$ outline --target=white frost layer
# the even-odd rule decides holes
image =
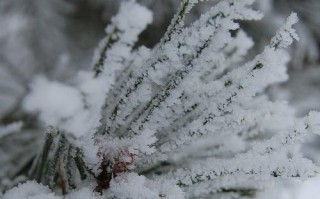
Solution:
[[[25,183],[21,184],[15,188],[11,189],[4,194],[3,199],[64,199],[101,199],[103,198],[92,190],[88,188],[81,188],[83,189],[76,190],[68,194],[64,197],[55,195],[48,187],[38,183],[34,181],[28,181]]]
[[[165,181],[153,181],[149,180],[143,176],[139,176],[138,174],[134,173],[128,173],[119,176],[113,179],[110,184],[109,196],[121,199],[157,199],[161,198],[172,199],[181,199],[185,198],[182,190],[176,185],[169,180]]]
[[[16,187],[10,190],[4,194],[3,199],[49,199],[62,199],[62,197],[55,196],[47,186],[44,186],[35,182],[36,181],[29,181]]]

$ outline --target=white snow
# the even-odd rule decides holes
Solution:
[[[92,74],[81,70],[75,80],[76,85],[73,86],[50,80],[43,76],[39,76],[30,84],[30,91],[23,101],[23,108],[29,112],[39,114],[40,119],[46,125],[52,125],[67,131],[78,137],[82,136],[91,132],[99,124],[100,110],[104,100],[107,91],[110,87],[110,81],[105,78],[93,78]]]
[[[74,88],[58,82],[54,82],[50,81],[43,76],[39,76],[33,81],[31,85],[31,89],[30,93],[26,97],[24,101],[23,106],[25,110],[30,112],[39,113],[42,120],[48,125],[58,125],[61,120],[70,118],[80,111],[82,107],[82,97],[80,92]]]
[[[139,176],[138,174],[134,173],[128,173],[119,176],[112,180],[110,185],[110,189],[108,190],[111,194],[117,198],[122,199],[159,199],[163,198],[170,199],[181,199],[185,198],[182,190],[176,185],[172,182],[168,181],[153,181],[149,180],[143,176]]]
[[[62,199],[62,197],[56,196],[51,191],[48,187],[37,183],[34,181],[28,181],[28,182],[21,184],[14,188],[9,190],[9,191],[4,194],[3,199],[50,199]]]

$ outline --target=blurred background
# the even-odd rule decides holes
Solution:
[[[81,69],[90,70],[90,66],[94,49],[105,34],[104,29],[109,22],[111,17],[115,14],[121,1],[117,0],[0,0],[0,126],[8,127],[12,122],[23,121],[24,125],[19,132],[13,132],[19,136],[7,136],[8,131],[0,131],[0,165],[8,164],[0,169],[0,190],[5,188],[6,180],[24,171],[24,167],[28,164],[36,149],[44,127],[37,119],[37,115],[31,115],[23,111],[21,104],[24,97],[28,92],[30,81],[37,75],[44,75],[49,79],[71,84],[76,73]],[[297,12],[300,19],[299,23],[295,26],[300,37],[300,41],[295,43],[289,50],[292,59],[288,67],[289,81],[280,85],[276,85],[268,89],[271,100],[285,99],[294,107],[298,116],[302,116],[311,110],[320,110],[320,67],[319,58],[320,36],[320,0],[257,0],[254,6],[265,14],[263,20],[258,22],[247,22],[242,24],[245,31],[252,37],[256,44],[247,58],[259,53],[292,11]],[[153,11],[154,22],[141,35],[138,45],[144,45],[151,48],[159,41],[165,31],[180,3],[180,0],[137,0]],[[309,137],[302,149],[308,157],[320,164],[320,139],[316,137]],[[197,5],[188,16],[186,24],[190,23],[219,0],[212,0]],[[26,146],[24,151],[19,151],[12,143],[21,144]],[[8,155],[8,150],[13,151],[15,156]],[[289,199],[291,196],[284,195]]]

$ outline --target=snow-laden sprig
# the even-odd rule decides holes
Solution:
[[[203,122],[196,122],[196,120],[181,131],[183,132],[190,132],[185,134],[186,137],[190,137],[188,144],[191,144],[197,136],[200,137],[208,133],[226,133],[232,129],[236,129],[241,132],[237,123],[228,123],[226,119],[229,115],[231,118],[237,116],[235,111],[240,111],[243,105],[254,97],[258,93],[264,90],[269,85],[275,82],[284,81],[287,77],[285,69],[285,65],[289,59],[281,49],[274,49],[267,47],[261,55],[259,55],[252,61],[239,68],[234,70],[227,74],[219,80],[224,86],[215,92],[213,104],[210,104],[209,114],[203,118]],[[290,135],[283,135],[285,142],[282,138],[282,144],[289,142],[288,138],[291,138],[296,141],[301,141],[301,137],[294,135],[300,131],[294,130],[287,133]],[[219,126],[216,122],[207,127],[203,128],[201,124],[209,124],[215,121],[219,121],[218,118],[221,118]],[[181,144],[186,142],[179,139],[172,138],[172,142]],[[302,172],[311,168],[314,170],[315,167],[309,163],[310,167],[306,169],[302,169]],[[168,147],[168,151],[170,151],[174,148],[167,146],[162,146],[163,149]],[[221,127],[223,123],[228,124],[225,129]],[[241,120],[246,122],[245,115],[245,110],[244,115]],[[195,179],[199,178],[199,174],[195,174]],[[203,179],[210,179],[206,174]],[[201,174],[204,168],[203,168],[198,170]],[[186,130],[189,128],[196,128],[193,130]],[[237,132],[231,131],[231,135]],[[295,176],[295,174],[286,175],[289,176]],[[196,182],[197,180],[192,179],[192,182]],[[224,165],[222,168],[228,170]],[[217,126],[223,129],[216,129]],[[269,147],[276,150],[276,147]],[[258,151],[256,148],[252,151]],[[272,140],[280,140],[275,138]],[[297,164],[297,168],[301,165]],[[274,171],[270,170],[271,174]],[[229,172],[234,173],[234,170]],[[263,166],[264,165],[260,165],[259,168]],[[299,157],[297,161],[299,163]],[[236,106],[238,104],[241,106]],[[220,160],[215,160],[220,162]],[[181,163],[186,165],[186,163]]]
[[[237,121],[230,118],[239,117],[235,111],[238,113],[243,114],[242,121],[246,121],[246,112],[241,106],[252,99],[256,94],[263,91],[268,86],[273,83],[283,81],[287,79],[286,68],[285,64],[288,62],[288,56],[284,51],[280,50],[275,51],[267,46],[265,50],[252,61],[239,68],[233,70],[214,82],[209,84],[210,86],[206,87],[202,90],[200,86],[201,82],[196,82],[200,85],[191,87],[189,85],[184,92],[179,91],[184,94],[190,92],[190,97],[182,103],[177,103],[170,105],[175,108],[180,105],[192,104],[190,105],[198,104],[196,108],[200,110],[202,114],[194,116],[192,122],[188,121],[183,128],[177,129],[175,134],[179,137],[174,136],[170,137],[172,141],[166,140],[165,144],[160,148],[167,148],[171,150],[185,143],[189,144],[197,137],[216,131],[223,132],[231,128],[236,129],[236,126],[240,126]],[[217,122],[224,123],[229,116],[231,122],[228,126],[223,127],[217,124]],[[200,96],[203,95],[202,99],[192,98],[192,93],[196,93]],[[174,113],[169,112],[167,118],[172,117],[174,114],[179,112],[179,110],[175,109]],[[163,108],[158,114],[160,115],[166,113]],[[153,118],[149,121],[159,120],[159,115],[158,118]],[[148,128],[154,128],[157,124],[153,124]],[[211,93],[207,92],[208,88],[211,88]],[[176,145],[176,147],[170,146],[170,143]],[[192,110],[188,110],[188,114],[193,112]],[[246,127],[247,123],[243,126]],[[168,104],[166,107],[170,107]],[[179,98],[174,100],[179,100]]]
[[[172,114],[172,110],[164,110],[159,108],[172,100],[172,96],[180,95],[183,91],[179,89],[179,84],[183,84],[187,82],[185,77],[192,77],[192,73],[189,72],[201,64],[200,61],[202,57],[197,58],[202,52],[202,50],[198,52],[197,47],[198,46],[204,45],[204,48],[209,48],[205,51],[215,50],[212,52],[218,52],[223,46],[229,42],[229,39],[226,39],[221,42],[213,42],[218,40],[225,32],[228,36],[228,30],[239,27],[237,24],[231,25],[236,17],[244,18],[245,14],[240,15],[241,9],[238,4],[232,5],[233,9],[229,10],[228,8],[229,2],[222,2],[221,5],[213,9],[196,22],[189,28],[182,29],[181,33],[175,35],[177,40],[172,41],[175,44],[178,39],[182,43],[186,43],[185,50],[188,45],[194,49],[193,51],[183,53],[183,50],[181,54],[190,53],[190,62],[194,60],[191,59],[199,60],[199,63],[186,63],[190,65],[187,65],[184,70],[183,65],[184,60],[182,55],[178,55],[182,66],[181,70],[177,70],[176,77],[171,75],[172,79],[162,88],[160,83],[159,89],[163,89],[160,94],[156,95],[149,105],[145,109],[143,114],[139,115],[141,119],[136,121],[131,128],[134,131],[128,133],[135,135],[128,138],[136,140],[138,144],[142,140],[151,140],[149,141],[144,141],[144,145],[135,144],[135,147],[138,147],[135,152],[130,152],[138,156],[142,155],[136,152],[141,152],[145,153],[145,149],[152,148],[152,144],[157,140],[152,136],[150,136],[149,132],[155,132],[155,129],[160,128],[164,128],[166,124],[161,115],[166,116],[166,121],[171,123],[174,119],[182,115],[180,114]],[[117,154],[121,151],[130,149],[130,144],[126,147],[121,147],[122,144],[118,145],[118,149],[111,147],[114,145],[106,144],[99,144],[104,147],[100,150],[112,159],[113,155],[108,150],[119,151],[115,153]],[[197,42],[189,41],[187,39],[190,34],[198,34],[193,31],[195,29],[201,31],[205,29],[204,33],[212,30],[213,34],[207,34],[208,41],[200,35],[197,36]],[[117,127],[115,124],[106,122],[107,125],[110,126],[108,130],[117,129],[118,133],[123,133]],[[108,143],[108,140],[118,140],[110,137],[100,139],[99,143]],[[124,133],[129,126],[122,122],[120,123],[119,128],[125,128]],[[141,97],[141,94],[136,94],[130,98],[130,103],[135,102],[134,97]],[[145,131],[139,126],[139,122],[146,123],[147,127],[144,127]],[[123,106],[124,102],[120,102],[121,106],[127,109],[131,110],[130,105],[127,103],[127,107]],[[174,64],[176,60],[169,60],[168,63]],[[173,44],[168,43],[166,47],[169,51],[169,47]],[[112,111],[113,114],[118,114],[119,108],[117,108],[116,112]],[[119,143],[126,140],[124,137],[121,141],[115,143]],[[226,28],[223,24],[229,24]],[[146,88],[140,87],[141,91]],[[225,12],[225,14],[218,14],[221,12]],[[206,23],[211,20],[214,20],[210,23]],[[156,111],[151,114],[149,111]],[[167,117],[175,116],[172,119]],[[182,39],[177,38],[182,35]],[[142,101],[137,100],[137,104]],[[250,14],[249,19],[253,18]],[[148,129],[151,125],[152,129]],[[258,19],[261,16],[257,15]],[[201,72],[201,69],[196,70]]]
[[[236,192],[244,189],[243,183],[248,180],[256,182],[250,185],[250,189],[255,190],[263,189],[262,182],[267,181],[272,177],[302,177],[306,178],[314,175],[320,169],[308,159],[302,157],[298,151],[293,148],[297,143],[301,142],[310,130],[318,129],[320,116],[319,113],[312,112],[307,116],[297,121],[293,128],[287,130],[287,132],[277,134],[265,141],[258,141],[252,145],[252,149],[244,153],[238,155],[231,159],[211,158],[196,163],[192,166],[177,170],[174,175],[179,179],[178,183],[184,186],[190,186],[187,190],[191,192],[196,197],[204,196],[213,192],[213,191],[218,193],[228,187]],[[207,183],[203,181],[212,181],[209,188]],[[187,165],[188,161],[183,163]]]
[[[188,14],[194,5],[195,6],[201,0],[183,0],[177,12],[171,21],[170,25],[169,25],[165,34],[160,43],[165,43],[171,40],[171,35],[175,33],[176,32],[180,31],[184,24],[184,20],[186,16],[187,12]]]
[[[131,84],[126,93],[127,98],[133,90],[139,91],[142,90],[149,90],[150,86],[145,86],[141,89],[138,88],[149,72],[140,69],[142,64],[147,66],[143,68],[159,66],[163,64],[160,64],[167,59],[162,52],[162,46],[172,39],[171,38],[173,33],[180,32],[183,26],[186,15],[191,9],[194,5],[198,3],[198,0],[183,0],[181,5],[176,14],[173,18],[163,38],[158,46],[153,51],[151,56],[149,51],[147,52],[146,48],[140,48],[140,52],[136,52],[138,56],[133,55],[134,59],[130,61],[126,68],[117,80],[117,85],[108,93],[115,98],[119,98],[119,94],[123,92],[121,88],[127,87],[129,82]],[[144,102],[150,98],[150,92],[145,92],[141,93],[136,93],[133,98],[137,98],[131,101],[133,105],[139,104]],[[106,98],[105,107],[109,109],[116,108],[111,111],[114,115],[117,111],[119,105],[112,105],[118,102],[124,103],[124,99],[120,97],[120,99],[111,101]],[[107,121],[105,119],[109,111],[102,111],[103,115],[101,122],[101,126],[97,133],[105,133],[106,129],[111,128],[106,126]],[[136,62],[142,57],[139,64]],[[136,68],[138,70],[132,70],[132,68]],[[147,61],[148,57],[152,58]],[[156,79],[152,80],[156,82]],[[128,83],[128,79],[130,80]]]
[[[136,3],[135,0],[127,0],[129,1],[122,2],[118,14],[111,19],[111,23],[106,29],[107,36],[100,42],[99,47],[96,51],[93,60],[93,70],[96,77],[103,71],[110,78],[114,77],[116,71],[120,71],[124,66],[125,61],[127,60],[131,53],[134,44],[138,39],[139,34],[146,28],[146,26],[152,22],[152,13],[144,7]]]
[[[102,194],[102,197],[126,199],[155,198],[193,198],[235,195],[239,198],[253,196],[255,192],[263,188],[265,183],[276,177],[287,178],[312,176],[318,168],[312,162],[304,158],[296,147],[304,138],[309,131],[318,132],[318,114],[312,113],[305,118],[296,120],[292,109],[284,102],[272,102],[263,92],[270,85],[287,80],[286,67],[289,57],[284,48],[291,44],[297,37],[292,26],[297,20],[293,13],[261,53],[245,64],[239,63],[252,45],[252,40],[240,29],[239,20],[257,20],[263,17],[261,13],[250,8],[251,0],[223,0],[188,26],[183,27],[183,21],[187,13],[198,1],[185,0],[172,21],[163,39],[152,50],[145,47],[133,49],[133,45],[142,29],[150,22],[151,16],[148,10],[131,1],[123,2],[117,15],[112,19],[112,23],[107,29],[108,35],[102,43],[94,60],[96,64],[95,77],[90,77],[89,73],[80,73],[75,82],[69,85],[60,84],[43,79],[33,84],[30,95],[26,98],[25,109],[34,112],[39,112],[40,117],[53,114],[57,125],[61,131],[54,128],[49,130],[42,149],[33,162],[29,177],[49,186],[52,190],[61,189],[66,198],[74,198],[82,194],[92,193],[91,197],[97,197],[93,192]],[[37,99],[44,99],[45,87],[49,102],[52,92],[69,94],[69,97],[60,97],[64,105],[70,105],[68,109],[58,103],[48,108],[40,103],[36,104]],[[82,136],[73,137],[63,130],[72,131],[82,131]],[[134,18],[137,13],[139,17],[147,16],[147,20]],[[101,110],[100,125],[91,121],[97,121]]]
[[[292,25],[298,22],[298,18],[296,13],[292,13],[287,19],[285,23],[278,31],[276,35],[272,38],[270,46],[277,49],[278,48],[285,48],[289,46],[293,41],[294,40],[299,40],[299,38],[297,34],[295,29],[292,28]]]
[[[196,65],[200,65],[202,63],[195,63],[200,60],[200,55],[210,46],[215,44],[209,45],[211,41],[213,42],[217,41],[217,45],[216,49],[218,49],[228,42],[228,39],[218,40],[220,39],[213,40],[216,34],[222,37],[223,33],[218,31],[228,32],[227,30],[237,29],[239,25],[232,21],[238,19],[258,19],[262,16],[257,12],[255,12],[246,7],[249,2],[231,2],[223,1],[204,15],[192,25],[172,35],[172,41],[159,46],[154,49],[151,55],[152,60],[146,60],[146,64],[139,70],[137,75],[133,75],[129,80],[124,88],[118,96],[115,101],[108,104],[103,112],[102,124],[99,133],[105,134],[109,134],[113,136],[120,136],[128,130],[120,128],[127,126],[133,121],[139,119],[132,117],[132,111],[142,111],[148,113],[144,109],[155,107],[147,102],[152,99],[152,103],[158,103],[168,97],[173,89],[178,86],[189,72],[194,69]],[[154,88],[154,92],[150,92],[150,88]],[[159,89],[162,93],[158,94]]]

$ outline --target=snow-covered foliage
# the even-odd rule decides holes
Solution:
[[[320,35],[318,29],[314,28],[319,26],[319,14],[316,10],[320,9],[320,5],[319,1],[313,0],[300,1],[298,0],[267,0],[265,1],[257,1],[257,7],[264,11],[265,17],[262,21],[258,26],[261,27],[268,27],[268,29],[264,28],[264,31],[256,31],[256,27],[252,26],[250,27],[251,31],[255,31],[258,33],[253,35],[256,41],[259,41],[260,45],[265,42],[267,35],[272,35],[274,30],[281,24],[283,23],[287,14],[293,11],[293,10],[299,14],[300,18],[300,22],[296,26],[297,32],[299,33],[301,40],[297,43],[292,46],[294,47],[290,49],[292,56],[291,64],[290,68],[297,70],[303,68],[303,66],[316,62],[319,58],[319,47],[318,47]]]
[[[40,75],[33,79],[30,85],[28,94],[23,97],[21,105],[23,111],[39,120],[45,125],[51,125],[45,133],[42,147],[35,156],[29,157],[24,167],[18,169],[12,174],[6,176],[7,167],[0,174],[6,180],[0,181],[1,189],[6,189],[3,199],[24,198],[35,198],[97,199],[101,198],[138,199],[166,198],[171,199],[194,198],[249,198],[260,197],[258,193],[266,188],[269,183],[292,178],[307,178],[315,175],[318,170],[316,165],[301,154],[298,146],[305,138],[307,134],[320,134],[320,113],[312,112],[300,119],[295,117],[294,110],[284,101],[271,101],[264,90],[269,86],[286,81],[288,77],[286,65],[291,58],[285,49],[299,38],[292,26],[298,21],[297,15],[293,12],[270,40],[269,44],[251,60],[243,59],[253,45],[253,41],[240,26],[241,21],[261,20],[262,13],[251,8],[253,0],[222,0],[189,25],[184,25],[185,18],[196,4],[202,4],[197,0],[183,0],[163,37],[155,47],[135,46],[140,34],[152,21],[151,11],[132,0],[122,2],[119,10],[105,30],[107,35],[100,43],[94,54],[91,71],[79,71],[71,81],[63,82]],[[30,128],[37,128],[22,120],[5,126],[0,126],[0,140],[20,131],[24,124]],[[8,189],[19,182],[25,183]],[[0,154],[6,154],[4,146]],[[6,162],[12,162],[9,155]]]

